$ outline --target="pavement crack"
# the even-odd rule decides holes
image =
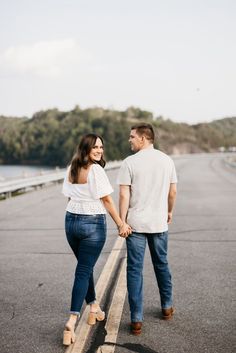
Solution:
[[[12,315],[10,319],[11,320],[13,320],[15,316],[15,306],[13,303],[12,307],[13,307]]]
[[[229,229],[229,228],[225,227],[226,228],[214,228],[208,229],[210,228],[200,229],[189,229],[188,231],[188,229],[180,231],[173,231],[169,233],[171,234],[182,234],[186,233],[201,232],[210,232],[214,231],[215,232],[228,231]],[[230,229],[232,231],[234,229]]]
[[[186,239],[177,238],[173,239],[169,239],[169,241],[179,242],[200,243],[229,243],[233,242],[232,243],[236,242],[236,239],[223,240],[219,239],[213,240],[215,239],[204,239],[198,240],[200,239],[194,240],[196,239]]]

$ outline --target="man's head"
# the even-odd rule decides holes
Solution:
[[[129,141],[131,146],[131,150],[135,152],[137,152],[142,149],[149,147],[150,145],[154,143],[155,135],[153,128],[151,124],[144,123],[140,123],[131,127],[131,133],[130,131]]]

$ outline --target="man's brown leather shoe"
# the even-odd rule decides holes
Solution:
[[[168,320],[171,319],[175,312],[175,308],[173,307],[171,307],[167,309],[162,309],[162,317],[164,320]]]
[[[141,334],[142,322],[131,322],[130,326],[131,332],[133,335],[137,335]]]

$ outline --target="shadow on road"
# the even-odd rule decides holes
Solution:
[[[96,353],[99,348],[99,347],[106,346],[112,346],[124,348],[131,352],[140,353],[157,353],[159,352],[155,351],[147,346],[146,345],[131,343],[118,344],[118,343],[115,344],[111,342],[106,342],[105,340],[107,333],[106,328],[105,330],[106,320],[102,321],[104,322],[100,322],[97,328],[94,332],[91,344],[89,348],[86,352],[89,353]],[[102,349],[101,348],[101,353],[102,353]]]
[[[153,350],[145,345],[138,344],[132,343],[125,343],[121,345],[122,344],[116,344],[108,342],[105,342],[104,345],[115,345],[116,347],[120,347],[125,348],[131,352],[142,353],[158,353],[158,352]]]

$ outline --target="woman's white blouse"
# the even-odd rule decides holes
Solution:
[[[79,214],[105,214],[106,210],[101,199],[101,198],[110,194],[114,191],[105,172],[103,168],[98,164],[92,164],[89,171],[87,179],[87,183],[83,184],[72,184],[69,180],[70,165],[68,168],[63,184],[62,192],[65,196],[71,198],[66,208],[68,212]]]

